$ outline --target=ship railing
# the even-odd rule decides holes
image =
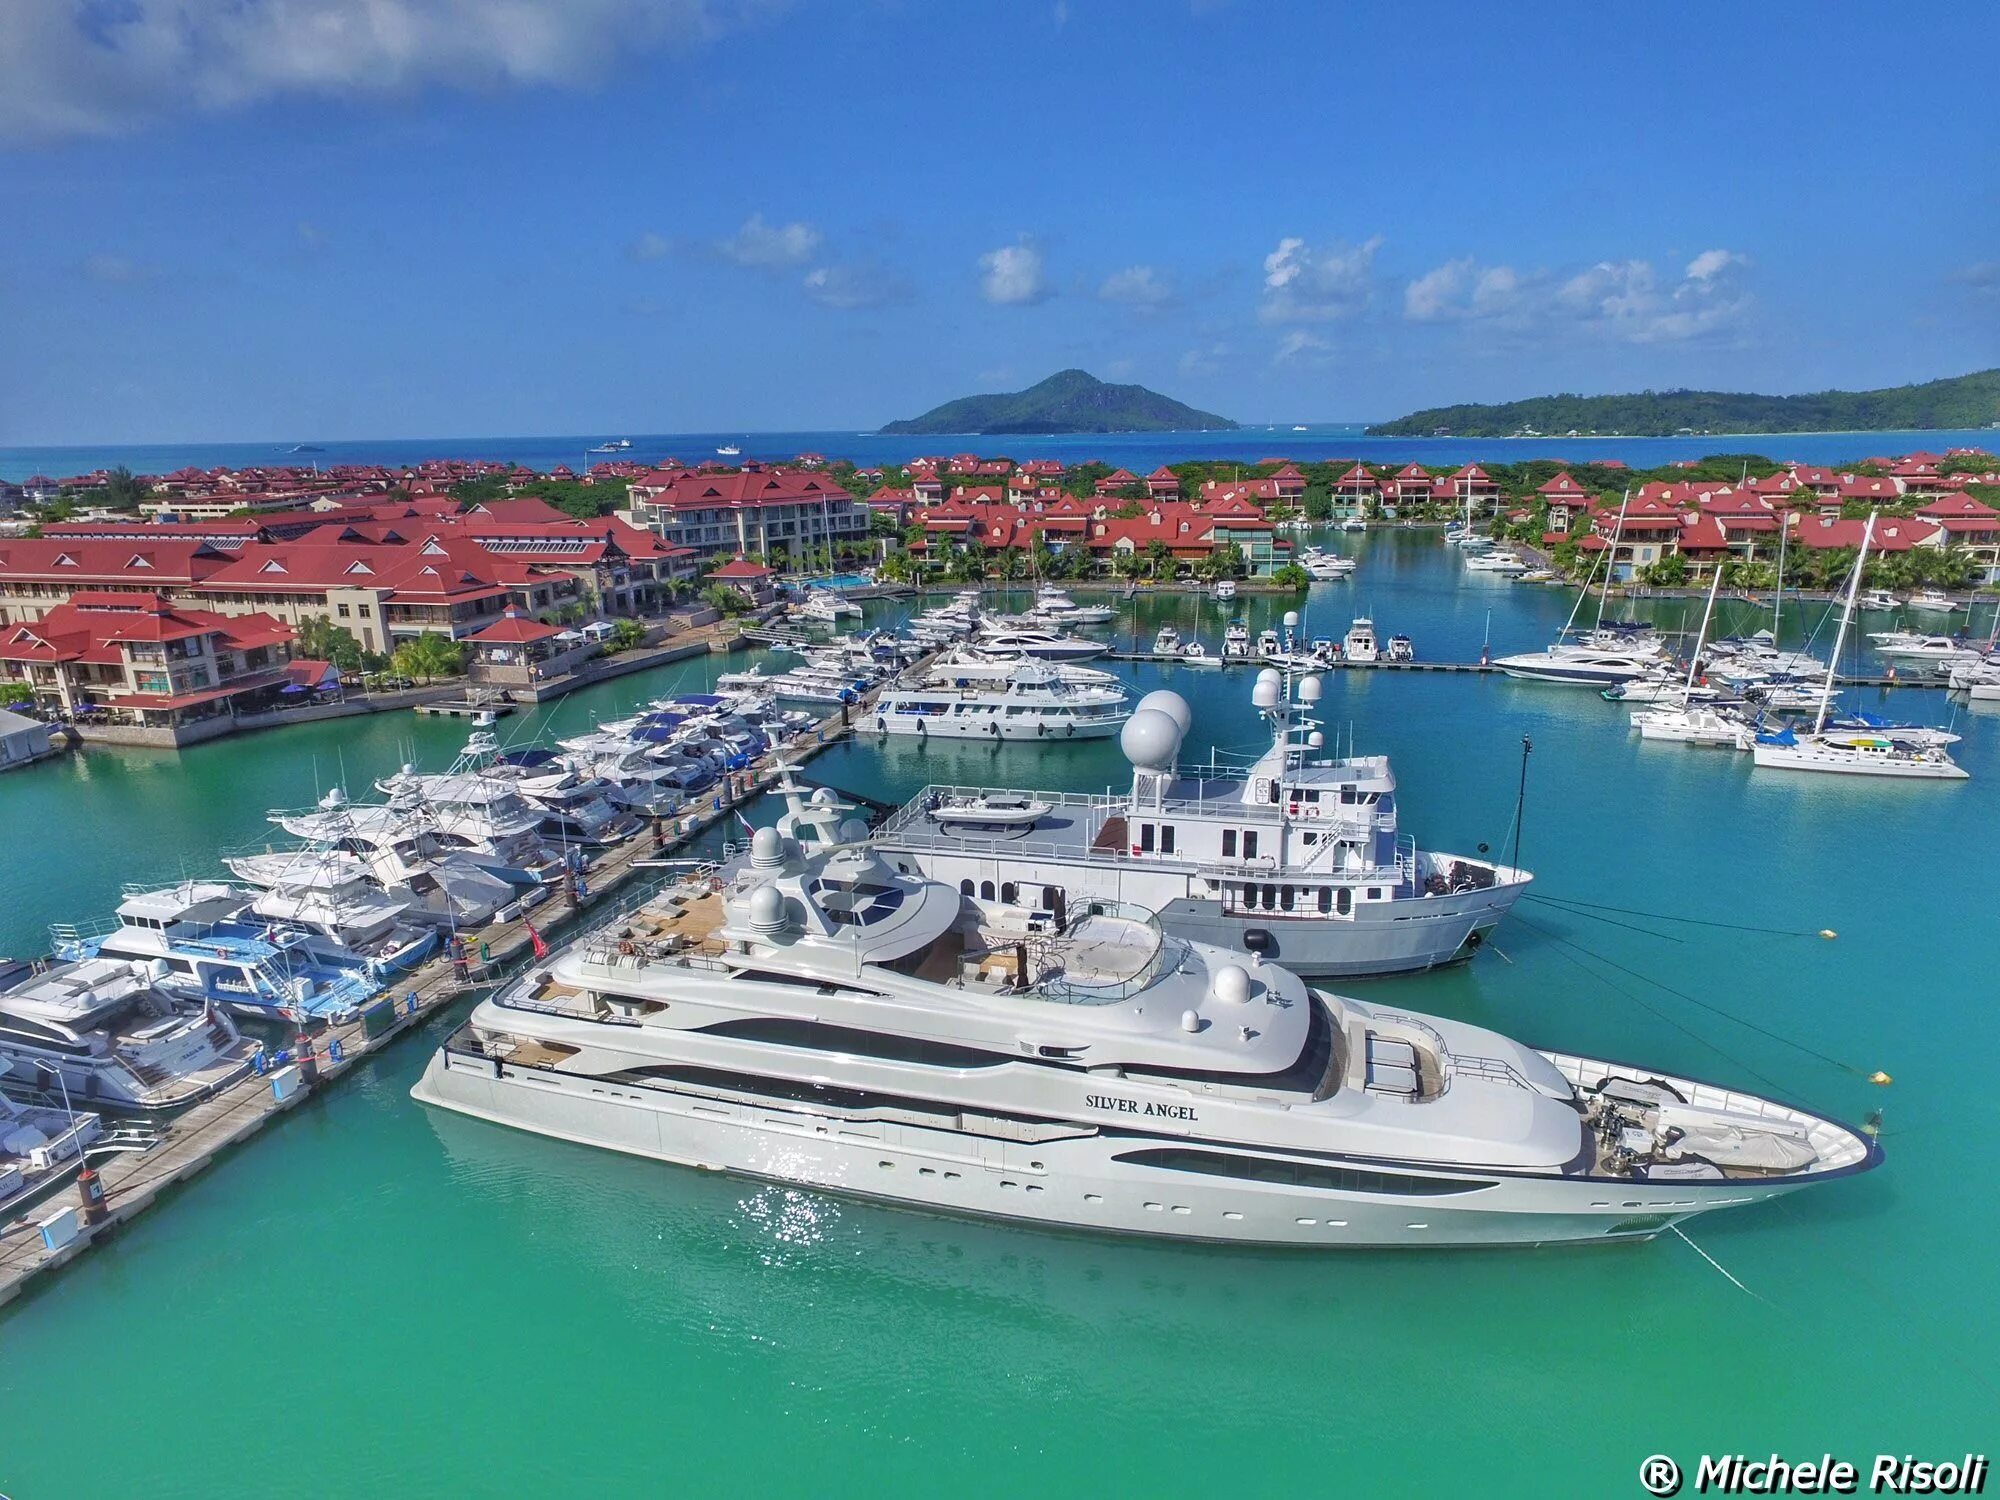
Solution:
[[[1396,842],[1395,862],[1401,884],[1414,888],[1418,885],[1418,860],[1415,840],[1413,835],[1398,835]]]

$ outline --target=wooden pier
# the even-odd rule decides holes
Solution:
[[[114,1154],[95,1169],[105,1199],[95,1222],[84,1222],[67,1242],[50,1247],[41,1225],[83,1205],[80,1189],[73,1181],[0,1222],[0,1307],[19,1295],[41,1275],[68,1264],[154,1204],[168,1190],[204,1170],[220,1156],[305,1100],[326,1090],[386,1046],[460,1000],[503,983],[539,935],[553,942],[574,932],[635,877],[654,872],[649,862],[672,853],[772,786],[784,765],[799,765],[846,737],[876,696],[873,689],[844,711],[837,709],[746,770],[732,773],[693,805],[601,854],[582,873],[583,895],[574,901],[567,882],[530,914],[465,937],[469,961],[460,967],[447,955],[437,956],[390,986],[353,1021],[307,1027],[310,1059],[294,1044],[295,1058],[249,1075],[160,1125],[158,1143],[147,1151]]]

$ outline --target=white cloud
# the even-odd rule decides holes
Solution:
[[[1564,282],[1554,297],[1554,311],[1574,318],[1594,331],[1633,343],[1679,342],[1724,331],[1737,321],[1751,301],[1738,287],[1736,271],[1749,264],[1746,257],[1724,250],[1712,250],[1695,257],[1680,280],[1666,285],[1648,260],[1603,261]]]
[[[1288,333],[1281,339],[1274,356],[1274,363],[1288,363],[1309,358],[1316,361],[1331,357],[1332,345],[1322,337],[1305,329],[1297,329]]]
[[[627,248],[627,254],[632,260],[644,262],[662,258],[672,251],[672,242],[654,231],[644,231]]]
[[[1097,295],[1101,300],[1128,306],[1141,311],[1151,311],[1167,306],[1175,300],[1175,292],[1171,276],[1150,265],[1138,264],[1113,272],[1099,287]]]
[[[1338,242],[1316,247],[1299,237],[1285,236],[1264,260],[1264,297],[1259,316],[1268,323],[1331,321],[1350,317],[1368,308],[1375,291],[1374,257],[1384,242],[1379,234],[1354,247]]]
[[[589,84],[634,50],[706,42],[753,0],[121,0],[116,4],[15,0],[0,7],[0,139],[33,140],[118,133],[168,115],[238,109],[288,94],[333,97],[404,92],[431,85],[464,89]]]
[[[1947,278],[1951,283],[1969,288],[1976,294],[1991,296],[2000,294],[2000,261],[1989,261],[1968,264],[1952,271]]]
[[[301,246],[308,251],[316,251],[325,247],[329,239],[329,235],[325,229],[312,221],[302,220],[296,224],[296,233]]]
[[[724,259],[741,266],[764,269],[777,269],[805,264],[812,259],[824,238],[816,226],[800,221],[777,225],[769,224],[760,213],[753,213],[733,236],[716,243],[714,251]]]
[[[805,292],[812,300],[830,308],[845,310],[868,308],[909,300],[910,288],[899,272],[873,262],[819,266],[807,272],[802,282]]]
[[[996,305],[1032,305],[1045,300],[1051,293],[1046,274],[1045,256],[1036,243],[1024,236],[1016,244],[998,248],[981,255],[978,260],[981,276],[981,293],[985,300]]]
[[[1405,316],[1413,321],[1430,322],[1502,317],[1521,308],[1526,290],[1526,278],[1509,266],[1482,267],[1469,257],[1444,263],[1406,285],[1404,297]]]

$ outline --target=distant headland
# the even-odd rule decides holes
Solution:
[[[2000,422],[2000,368],[1920,384],[1864,391],[1827,391],[1789,396],[1683,390],[1595,396],[1561,394],[1496,404],[1465,404],[1426,409],[1365,429],[1368,436],[1431,437],[1698,436],[1712,434],[1773,434],[1985,428]]]
[[[1236,421],[1197,409],[1136,384],[1116,385],[1103,382],[1080,369],[1062,371],[1021,392],[966,396],[938,406],[916,418],[889,423],[880,430],[883,435],[1010,434],[1090,434],[1237,429]]]

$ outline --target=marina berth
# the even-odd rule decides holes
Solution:
[[[1316,1247],[1492,1245],[1644,1239],[1698,1212],[1761,1201],[1875,1166],[1880,1150],[1859,1132],[1792,1106],[1649,1069],[1529,1048],[1483,1027],[1316,991],[1284,966],[1170,933],[1146,910],[1110,899],[1081,902],[1060,915],[978,897],[897,866],[830,797],[791,786],[780,825],[756,832],[744,864],[584,937],[483,1002],[429,1063],[412,1096],[427,1104],[589,1146],[922,1209],[1161,1239]]]
[[[419,773],[411,763],[374,784],[396,806],[420,816],[440,847],[491,873],[516,884],[542,884],[561,879],[566,867],[564,859],[542,836],[543,810],[531,805],[513,782],[487,775],[468,765],[464,755],[445,773]]]
[[[22,1104],[0,1091],[0,1209],[11,1210],[60,1184],[81,1165],[86,1149],[103,1134],[99,1115],[62,1108]]]
[[[1007,789],[1007,797],[1048,809],[1030,823],[1002,829],[938,822],[932,810],[1001,790],[931,786],[881,825],[875,844],[897,867],[941,881],[976,899],[1061,916],[1091,900],[1116,900],[1145,908],[1175,935],[1261,953],[1311,977],[1381,975],[1422,970],[1468,957],[1504,917],[1531,878],[1526,872],[1482,858],[1425,851],[1398,830],[1395,779],[1384,756],[1326,758],[1312,708],[1320,700],[1320,680],[1309,675],[1292,684],[1267,667],[1253,688],[1253,701],[1272,736],[1271,747],[1249,767],[1174,768],[1192,713],[1176,693],[1149,693],[1121,731],[1121,745],[1134,770],[1129,795]]]
[[[168,1111],[195,1103],[246,1075],[263,1046],[242,1036],[228,1015],[213,1005],[179,1002],[156,989],[144,963],[98,957],[68,962],[0,962],[0,1087],[50,1100],[66,1097],[104,1110]]]

